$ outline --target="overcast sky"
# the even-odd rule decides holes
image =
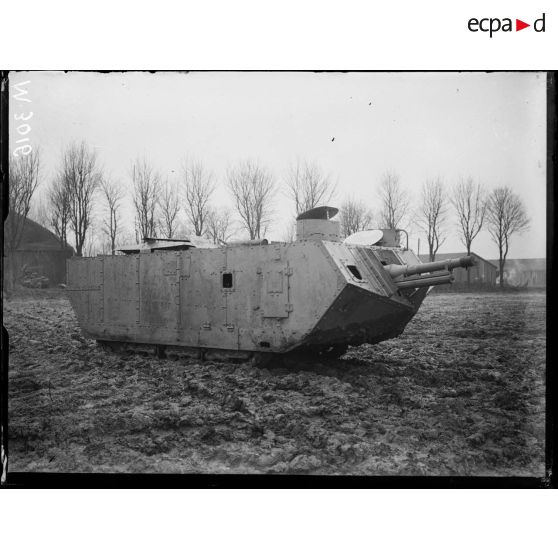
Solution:
[[[254,158],[272,171],[280,187],[291,163],[298,157],[315,162],[338,179],[339,189],[331,205],[338,205],[349,195],[361,199],[375,211],[379,210],[376,190],[385,171],[394,170],[417,202],[423,181],[440,176],[449,188],[462,177],[471,176],[490,188],[508,185],[523,198],[532,221],[528,232],[512,240],[509,258],[542,257],[546,256],[546,77],[544,73],[224,73],[52,73],[31,72],[11,74],[11,85],[27,80],[29,104],[10,100],[12,113],[32,110],[30,141],[42,151],[44,192],[54,174],[63,149],[70,141],[83,139],[97,150],[104,171],[130,189],[130,165],[135,157],[144,157],[165,176],[176,177],[186,157],[202,161],[219,179],[214,204],[232,206],[225,184],[226,169],[241,159]],[[266,237],[281,240],[295,211],[291,202],[280,193],[276,198],[274,224]],[[473,250],[486,258],[497,258],[497,249],[487,233],[483,233],[473,242]],[[463,251],[452,219],[450,236],[439,252]],[[12,116],[10,134],[11,146],[19,138]],[[416,225],[409,244],[416,252],[418,232]],[[131,232],[131,210],[128,211],[128,227]],[[427,248],[422,238],[421,253]]]

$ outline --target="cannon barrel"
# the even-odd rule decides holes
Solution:
[[[394,279],[407,276],[416,275],[428,272],[446,270],[450,271],[455,268],[460,267],[468,268],[477,264],[473,256],[466,256],[460,258],[450,259],[437,262],[431,262],[422,264],[408,265],[400,265],[392,264],[384,266],[384,267]]]
[[[395,281],[396,285],[401,290],[410,289],[447,284],[452,283],[454,279],[453,275],[449,272],[442,275],[436,275],[420,277],[415,279],[410,279]]]

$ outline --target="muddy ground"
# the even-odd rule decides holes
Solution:
[[[544,293],[430,294],[420,311],[399,339],[353,349],[341,360],[328,363],[312,363],[292,369],[260,369],[245,365],[176,362],[147,357],[107,354],[92,341],[83,339],[70,305],[62,290],[28,290],[5,300],[4,323],[10,334],[9,410],[9,471],[217,473],[289,473],[382,475],[544,475],[545,405],[545,297]]]

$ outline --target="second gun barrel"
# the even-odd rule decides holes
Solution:
[[[445,275],[433,276],[427,276],[416,279],[405,280],[401,281],[397,281],[395,283],[400,290],[420,288],[420,287],[433,286],[447,284],[454,282],[454,277],[449,273]]]

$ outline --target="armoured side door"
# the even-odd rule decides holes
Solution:
[[[139,269],[139,288],[140,300],[139,319],[141,327],[150,338],[158,341],[171,343],[176,339],[178,324],[178,315],[177,308],[179,292],[180,264],[177,252],[169,251],[162,251],[149,254],[141,254]]]
[[[104,256],[103,261],[103,281],[104,287],[103,298],[104,324],[110,325],[111,329],[120,328],[127,331],[136,330],[139,323],[139,255],[131,255],[129,256]]]
[[[103,258],[74,258],[68,261],[68,278],[69,284],[68,289],[71,300],[76,312],[80,325],[90,333],[97,331],[103,321]]]
[[[264,318],[287,318],[292,308],[289,299],[289,278],[291,271],[287,264],[283,261],[279,260],[266,263],[262,269],[263,278],[262,285],[261,305]]]

